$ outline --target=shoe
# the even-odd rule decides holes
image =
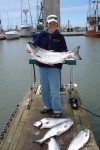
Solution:
[[[52,117],[55,118],[60,118],[62,115],[62,113],[54,113]]]
[[[44,107],[40,110],[40,113],[46,113],[52,110],[53,109],[48,109]]]

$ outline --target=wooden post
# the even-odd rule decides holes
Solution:
[[[44,28],[46,28],[46,19],[48,15],[53,15],[51,14],[56,15],[57,15],[59,23],[58,21],[58,29],[60,29],[60,0],[43,0],[43,9],[44,13],[43,14],[44,24]]]

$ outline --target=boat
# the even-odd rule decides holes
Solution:
[[[70,22],[69,19],[66,27],[66,31],[68,32],[72,32],[73,30],[71,24],[70,26]]]
[[[20,31],[21,37],[28,37],[32,36],[32,31],[33,33],[34,29],[32,22],[32,18],[30,8],[29,0],[28,0],[29,10],[28,9],[22,10],[22,0],[21,3],[21,22]],[[29,12],[30,15],[31,23],[29,23],[28,16],[27,16]],[[25,17],[24,21],[23,18],[24,17]],[[24,13],[24,16],[23,15]]]
[[[5,32],[5,35],[6,39],[10,40],[11,39],[16,39],[20,38],[20,33],[17,31],[9,31]]]
[[[91,0],[93,1],[89,0],[89,8],[87,17],[86,28],[85,36],[92,37],[100,37],[100,22],[99,7],[100,1],[98,0]]]
[[[29,24],[21,24],[20,29],[21,38],[22,37],[28,37],[32,36],[33,27]]]
[[[6,39],[5,34],[4,33],[0,33],[0,40],[2,40]]]
[[[1,19],[0,17],[0,40],[4,40],[6,38],[4,32],[3,27],[2,29]]]
[[[28,37],[32,36],[32,31],[33,33],[34,29],[31,23],[30,25],[27,20],[27,14],[28,10],[23,10],[23,12],[24,12],[26,16],[26,21],[25,19],[24,23],[22,23],[20,27],[20,31],[21,37]]]

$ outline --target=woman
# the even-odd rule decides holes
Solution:
[[[60,96],[60,73],[62,66],[62,64],[56,64],[52,66],[45,64],[41,63],[37,61],[36,65],[37,64],[38,65],[40,74],[40,82],[42,89],[42,98],[44,103],[44,107],[42,108],[40,112],[42,113],[46,113],[49,111],[53,111],[53,118],[59,118],[62,116],[62,112]],[[58,19],[56,15],[49,15],[47,18],[46,25],[47,29],[41,32],[36,39],[35,38],[34,44],[40,47],[49,51],[49,50],[53,50],[56,52],[67,52],[67,48],[65,40],[62,34],[61,35],[58,29],[57,30],[58,24]],[[71,57],[70,55],[69,53],[69,57]]]

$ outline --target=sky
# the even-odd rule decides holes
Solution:
[[[88,8],[89,0],[60,0],[60,12],[61,26],[64,27],[67,25],[68,20],[69,20],[72,27],[85,27],[86,25],[86,20]],[[21,23],[21,0],[0,0],[0,16],[2,23],[2,25],[4,29],[7,29],[8,25],[10,25],[14,28],[17,24],[19,27]],[[37,0],[29,0],[31,13],[32,17],[33,25],[36,26],[37,14]],[[22,0],[22,9],[29,9],[28,0]],[[40,5],[40,0],[38,0],[38,5]],[[30,18],[29,15],[28,18]]]

